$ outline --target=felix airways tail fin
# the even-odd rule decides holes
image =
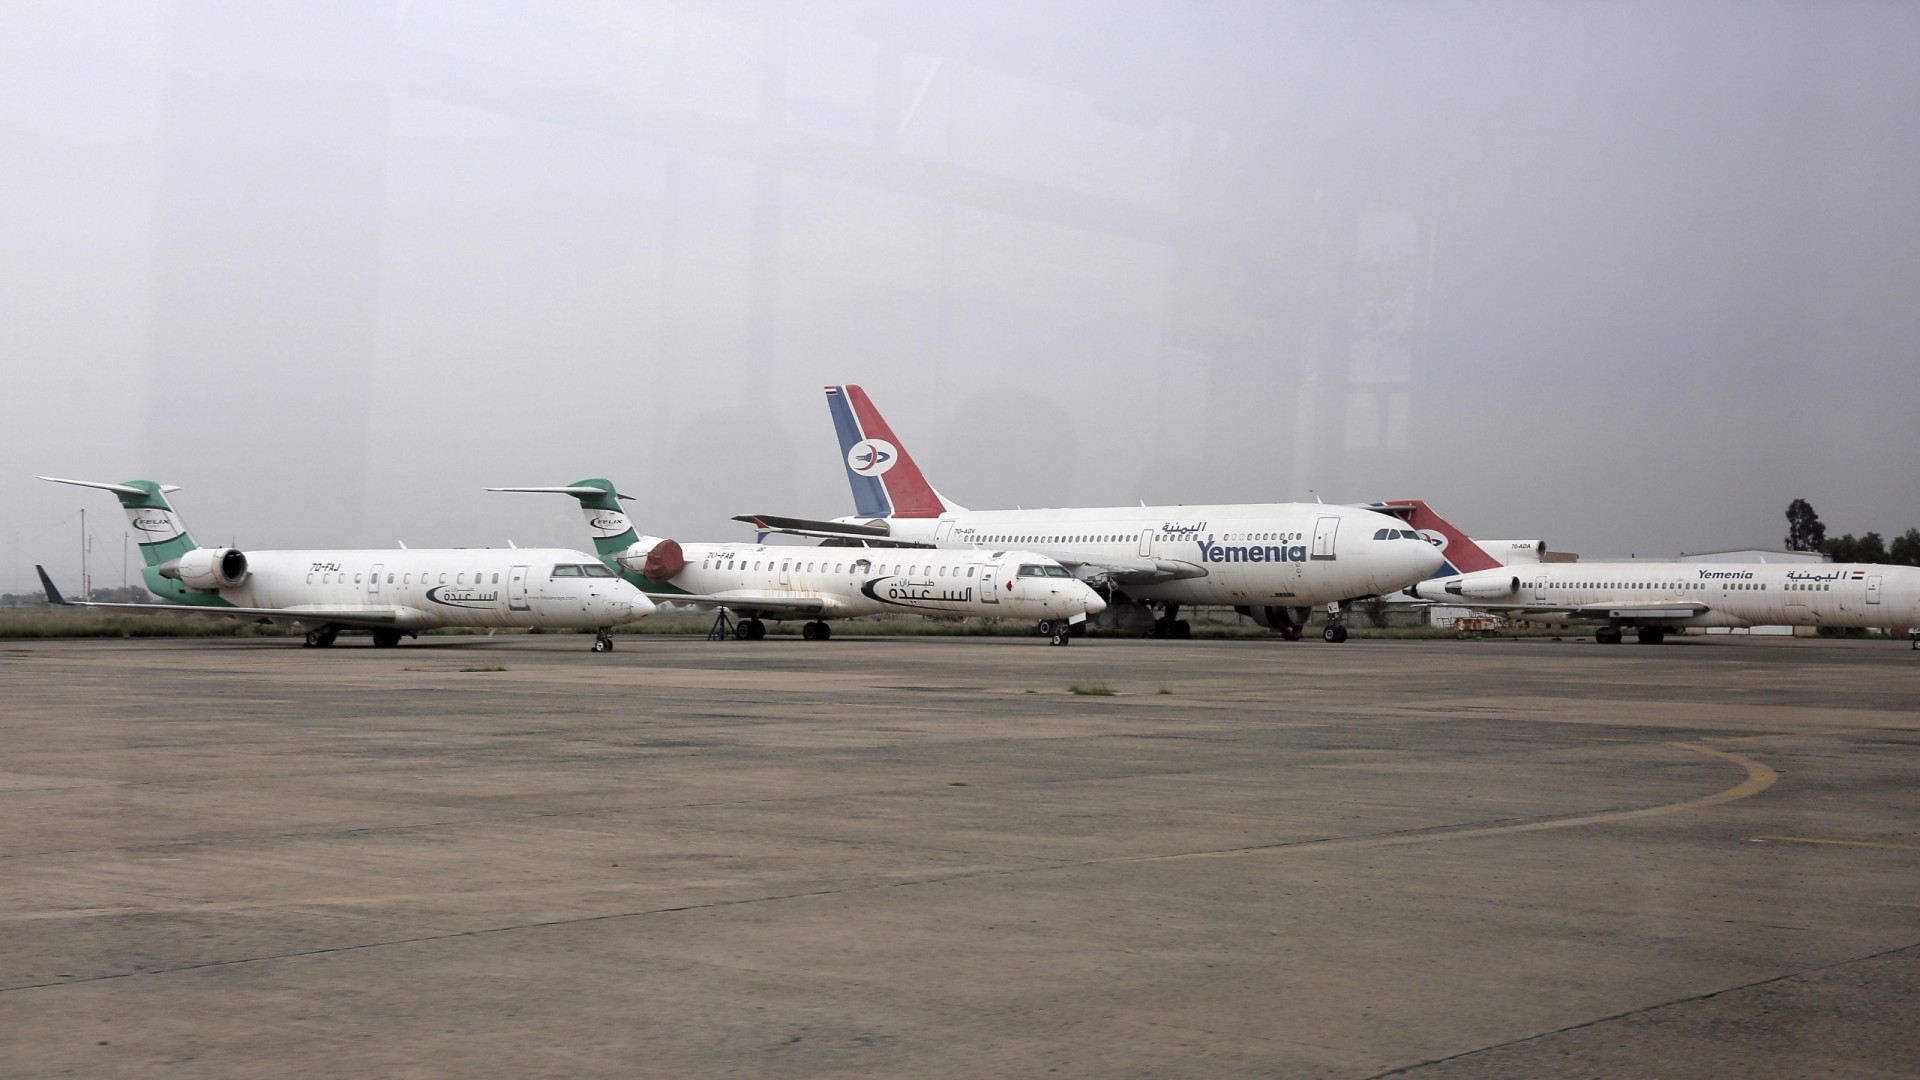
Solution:
[[[117,483],[88,481],[39,476],[46,481],[109,491],[116,496],[126,513],[133,532],[142,536],[138,543],[146,566],[154,567],[175,559],[197,547],[180,518],[164,496],[180,489],[174,485],[162,485],[148,480],[134,480]]]
[[[859,385],[829,386],[826,390],[858,516],[866,518],[937,518],[945,511],[963,509],[942,498],[926,480],[912,458]]]
[[[632,498],[617,492],[613,484],[606,479],[592,478],[579,481],[572,485],[556,487],[498,487],[485,489],[496,492],[524,492],[566,494],[579,501],[598,554],[605,559],[612,559],[629,550],[639,539],[637,532],[619,504],[619,500]]]
[[[1432,577],[1450,577],[1498,567],[1503,565],[1481,548],[1478,544],[1436,513],[1422,500],[1397,500],[1385,503],[1369,504],[1370,508],[1402,518],[1440,551],[1446,561]]]

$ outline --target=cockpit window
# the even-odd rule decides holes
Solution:
[[[1023,577],[1041,577],[1046,576],[1046,568],[1038,565],[1029,564],[1021,565],[1018,571],[1018,576]]]
[[[1398,535],[1396,530],[1380,529],[1375,532],[1373,539],[1378,540],[1383,540],[1388,539],[1390,535]]]
[[[611,578],[616,575],[605,565],[597,563],[583,565],[585,576],[593,578]]]
[[[1070,578],[1072,575],[1064,568],[1056,565],[1045,567],[1047,577]]]
[[[558,564],[553,568],[552,577],[557,578],[575,578],[584,576],[580,565],[574,564]]]

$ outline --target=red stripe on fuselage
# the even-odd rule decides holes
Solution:
[[[893,505],[893,516],[905,518],[937,518],[944,511],[943,504],[921,473],[914,460],[860,387],[856,385],[846,385],[844,391],[866,438],[884,440],[896,448],[899,456],[890,469],[880,476]]]

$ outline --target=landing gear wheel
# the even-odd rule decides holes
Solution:
[[[811,641],[821,641],[828,640],[831,636],[831,627],[827,622],[817,620],[803,625],[802,632],[803,639]]]
[[[764,639],[766,632],[765,625],[760,619],[745,619],[736,624],[735,639],[755,641]]]
[[[1177,640],[1190,640],[1192,628],[1190,622],[1186,620],[1177,620],[1172,624],[1170,637]]]
[[[816,640],[823,641],[829,640],[832,635],[832,629],[830,624],[824,621],[820,621],[816,624],[818,628]]]
[[[1661,627],[1653,626],[1639,628],[1637,634],[1637,640],[1639,644],[1653,645],[1662,644],[1666,631]]]
[[[304,642],[304,647],[313,648],[327,648],[334,645],[338,632],[338,627],[321,627],[307,631]]]
[[[598,653],[612,652],[614,643],[610,629],[602,628],[597,631],[591,651]]]
[[[1051,637],[1054,633],[1054,622],[1051,620],[1040,620],[1037,625],[1037,629],[1040,636],[1046,636]]]
[[[377,648],[391,648],[399,645],[403,635],[399,630],[377,629],[372,631],[372,637],[373,645]]]
[[[1347,629],[1342,625],[1328,625],[1323,631],[1323,639],[1329,643],[1344,643],[1348,637]]]
[[[1050,644],[1054,646],[1062,646],[1070,644],[1072,640],[1072,635],[1065,623],[1058,623],[1050,636]]]
[[[1615,627],[1603,627],[1595,630],[1595,639],[1597,643],[1612,645],[1621,643],[1622,635],[1620,628]]]

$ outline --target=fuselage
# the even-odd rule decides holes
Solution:
[[[422,549],[246,551],[246,577],[235,586],[213,590],[191,590],[150,566],[143,573],[153,593],[192,606],[291,609],[312,620],[322,620],[330,608],[342,613],[375,609],[392,610],[395,628],[414,630],[451,626],[595,629],[650,614],[654,605],[637,589],[608,570],[596,556],[570,549]]]
[[[1920,627],[1920,568],[1872,564],[1635,562],[1618,563],[1549,563],[1507,567],[1422,582],[1415,591],[1420,598],[1469,606],[1496,607],[1526,619],[1556,624],[1614,623],[1722,627],[1774,625],[1900,628]],[[1689,604],[1703,605],[1706,610],[1681,617],[1662,615],[1656,605]],[[1587,605],[1594,610],[1570,613],[1553,609]]]
[[[1052,559],[1031,551],[1008,549],[935,550],[911,548],[802,547],[720,543],[681,544],[685,567],[665,581],[645,585],[655,601],[672,601],[676,594],[714,597],[743,614],[780,616],[782,602],[817,599],[819,618],[845,618],[887,613],[1044,619],[1065,618],[1102,611],[1106,602]],[[617,560],[638,581],[657,539],[645,537]]]
[[[1192,568],[1191,575],[1124,587],[1132,599],[1199,605],[1307,606],[1395,592],[1438,570],[1442,556],[1397,518],[1362,508],[1316,504],[1285,503],[980,511],[957,510],[926,518],[887,518],[891,537],[951,547],[984,547],[1012,544],[1070,560],[1086,557],[1159,560]],[[866,519],[846,517],[840,523],[863,523]]]

